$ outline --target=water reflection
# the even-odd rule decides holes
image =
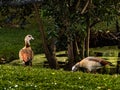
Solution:
[[[107,66],[97,71],[100,73],[107,74],[111,74],[120,73],[120,51],[117,46],[105,46],[105,47],[91,48],[90,51],[90,56],[95,56],[103,58],[108,61],[114,64],[116,66],[109,67],[111,66]],[[119,59],[118,57],[119,55]]]

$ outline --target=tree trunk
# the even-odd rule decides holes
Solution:
[[[85,51],[85,46],[84,48],[85,44],[85,37],[84,39],[79,37],[78,35],[77,40],[77,41],[79,52],[79,60],[82,60],[84,57],[85,52],[84,54]]]
[[[82,46],[82,59],[85,58],[85,39],[87,38],[84,38]]]
[[[119,75],[120,73],[120,53],[119,51],[118,56],[117,65],[116,70]],[[119,31],[119,23],[117,19],[116,21],[116,30],[117,34]],[[120,49],[120,41],[118,39],[118,49]],[[120,35],[118,35],[118,36],[119,36]]]
[[[73,47],[73,43],[74,42],[70,41],[68,43],[68,63],[66,67],[66,70],[71,70],[71,66],[72,67],[74,63],[74,58]]]
[[[78,45],[76,37],[73,42],[73,48],[74,60],[75,63],[79,61],[79,50]]]
[[[85,41],[85,57],[88,57],[89,55],[89,44],[90,40],[89,42],[90,38],[90,24],[89,17],[87,17],[87,27],[86,25],[87,29],[87,35]]]
[[[116,31],[118,34],[119,30],[119,23],[117,18],[116,23]]]
[[[68,62],[65,69],[67,70],[71,70],[72,66],[77,62],[79,61],[79,57],[78,50],[77,40],[75,39],[73,40],[69,39],[70,38],[72,37],[68,36],[68,45],[67,43],[68,51],[67,50],[68,57]]]
[[[45,34],[44,29],[43,22],[42,24],[42,19],[40,18],[39,11],[37,4],[34,4],[35,14],[37,22],[38,22],[39,28],[40,31],[43,44],[44,52],[45,50],[45,55],[48,61],[50,68],[54,69],[58,69],[58,64],[57,60],[55,56],[55,52],[56,48],[55,50],[55,45],[52,45],[52,49],[51,47],[52,53],[50,51],[48,47],[48,45]]]
[[[118,56],[117,64],[116,71],[119,75],[120,73],[120,53],[119,51]]]

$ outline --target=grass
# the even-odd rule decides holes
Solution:
[[[74,72],[74,73],[70,71],[57,70],[53,70],[40,67],[24,67],[20,66],[4,65],[0,65],[0,90],[117,90],[119,89],[120,81],[120,76],[118,75],[109,75],[95,74],[91,74],[79,72]]]
[[[80,71],[77,72],[65,71],[63,69],[57,70],[46,68],[43,67],[43,63],[46,59],[43,53],[39,55],[35,55],[33,62],[33,67],[24,67],[22,66],[22,62],[18,59],[8,64],[2,65],[0,65],[0,90],[119,90],[120,80],[120,75],[115,74],[111,75],[107,74],[96,74],[84,73]],[[63,50],[62,52],[58,52],[57,55],[66,53]],[[61,57],[57,57],[59,61],[60,59],[61,61]],[[62,58],[64,58],[63,56]]]

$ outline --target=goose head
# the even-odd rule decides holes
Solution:
[[[30,40],[34,40],[33,36],[29,34],[30,35],[26,35],[24,41],[25,39],[25,44],[31,45],[30,44]]]
[[[72,68],[72,72],[73,72],[77,71],[80,66],[80,63],[79,62],[75,64]]]

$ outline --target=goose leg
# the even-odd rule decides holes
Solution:
[[[32,66],[32,62],[30,61],[29,65]]]
[[[91,73],[87,68],[86,72],[87,70],[87,73]]]

